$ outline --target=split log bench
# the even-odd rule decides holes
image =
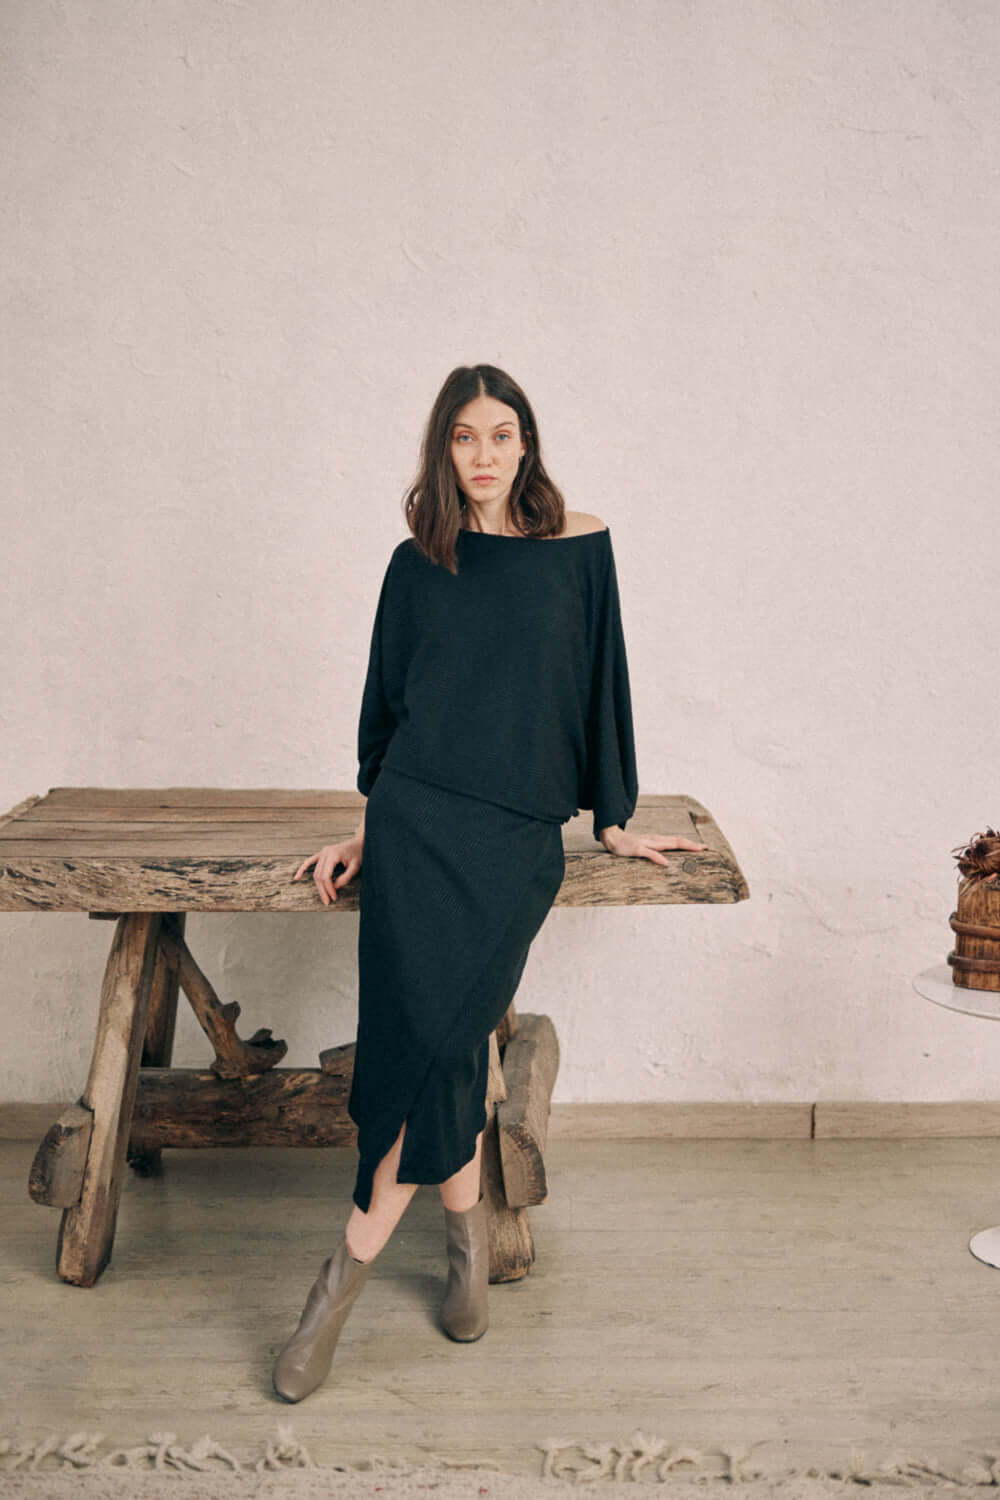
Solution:
[[[163,1147],[350,1145],[357,1134],[346,1111],[354,1044],[326,1049],[317,1069],[278,1068],[287,1046],[264,1027],[245,1040],[235,1031],[240,1005],[221,1002],[184,941],[187,912],[357,911],[360,876],[340,890],[337,901],[325,907],[311,878],[291,881],[303,857],[351,835],[365,801],[357,792],[172,788],[122,789],[64,787],[28,798],[0,818],[0,911],[78,912],[117,921],[102,987],[92,1063],[84,1092],[48,1131],[36,1154],[28,1184],[33,1200],[63,1209],[56,1264],[63,1281],[92,1287],[110,1259],[126,1163],[144,1175],[159,1172]],[[546,1200],[544,1156],[550,1100],[559,1062],[556,1033],[548,1016],[517,1013],[513,1003],[492,1040],[483,1176],[490,1212],[490,1281],[515,1280],[528,1272],[535,1256],[526,1209]],[[593,840],[589,812],[563,825],[566,872],[555,906],[738,902],[750,894],[730,846],[706,809],[687,795],[642,796],[629,829],[679,834],[708,845],[707,851],[668,853],[669,865],[612,856]],[[216,1054],[205,1070],[170,1067],[179,989],[186,994]]]

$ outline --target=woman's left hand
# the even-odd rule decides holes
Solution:
[[[664,849],[697,852],[707,850],[709,846],[678,836],[666,836],[653,833],[630,833],[614,825],[601,831],[600,841],[608,851],[616,855],[642,857],[663,865],[669,863],[659,851]]]

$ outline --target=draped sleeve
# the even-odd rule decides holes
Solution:
[[[593,809],[593,836],[598,841],[601,829],[614,825],[623,828],[636,809],[638,790],[630,686],[616,569],[609,533],[604,567],[596,590],[592,644],[592,682],[586,732],[586,766],[580,806]]]
[[[357,734],[358,771],[356,786],[363,795],[368,796],[380,770],[383,758],[400,720],[405,668],[404,660],[406,637],[405,610],[396,573],[397,549],[387,566],[379,594],[371,637],[366,678],[363,691]]]

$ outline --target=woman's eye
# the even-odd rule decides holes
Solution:
[[[510,434],[505,432],[498,434],[499,440],[509,440]]]
[[[461,433],[455,436],[455,442],[461,443],[469,438],[469,434],[465,433]]]

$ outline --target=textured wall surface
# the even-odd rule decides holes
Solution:
[[[564,1049],[558,1100],[968,1098],[996,1093],[1000,1030],[917,999],[910,978],[948,952],[955,885],[951,848],[1000,815],[996,774],[998,303],[1000,11],[988,0],[634,0],[420,1],[7,0],[0,53],[3,595],[0,805],[56,785],[353,786],[355,730],[374,605],[430,400],[453,364],[487,359],[511,370],[536,404],[547,462],[569,503],[609,522],[618,559],[643,791],[692,793],[712,809],[741,858],[754,898],[740,907],[553,912],[532,949],[519,1003],[555,1017]],[[224,998],[289,1040],[292,1065],[354,1035],[356,916],[191,916],[190,943]],[[0,1099],[73,1098],[84,1081],[110,925],[78,916],[0,915],[3,1028]],[[175,1060],[196,1065],[209,1055],[190,1014],[182,1014]]]

